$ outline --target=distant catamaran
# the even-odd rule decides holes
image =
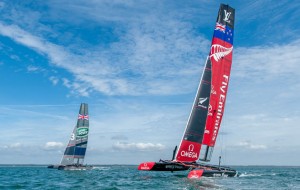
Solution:
[[[49,168],[53,168],[63,170],[83,170],[92,169],[92,166],[83,165],[87,147],[89,128],[89,121],[88,108],[88,104],[84,103],[82,103],[80,107],[79,113],[77,121],[77,125],[74,128],[72,133],[68,144],[66,148],[60,164],[61,165],[51,165],[47,167]]]
[[[197,163],[198,159],[205,162],[209,162],[211,159],[224,111],[225,103],[229,80],[232,60],[234,23],[235,11],[233,8],[228,5],[221,4],[220,6],[209,55],[207,58],[202,76],[186,128],[178,150],[175,148],[172,160],[169,160],[157,162],[149,162],[141,163],[138,168],[140,170],[167,171],[192,170],[187,177],[192,178],[198,178],[202,176],[206,176],[210,177],[217,176],[228,176],[232,177],[237,175],[237,171],[227,167],[216,166],[199,163]]]

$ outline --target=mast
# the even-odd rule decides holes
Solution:
[[[176,161],[191,162],[197,161],[199,158],[203,161],[210,161],[213,150],[222,118],[224,110],[227,91],[229,79],[232,60],[234,19],[235,14],[234,9],[227,5],[221,4],[219,11],[212,41],[211,49],[205,65],[195,98],[193,106],[178,150],[176,156]]]
[[[89,104],[83,103],[82,103],[80,107],[77,121],[77,125],[74,128],[72,133],[68,144],[65,150],[63,157],[61,161],[61,165],[83,164],[87,146],[88,138],[89,126],[88,105]]]

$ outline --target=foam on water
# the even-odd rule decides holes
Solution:
[[[95,166],[94,165],[93,170],[109,170],[111,168],[109,167],[105,167]]]
[[[46,166],[32,167],[28,166],[22,167],[17,166],[13,167],[0,167],[0,189],[75,189],[118,189],[122,190],[133,189],[166,189],[170,190],[175,189],[185,189],[189,190],[198,189],[300,189],[300,167],[234,167],[241,173],[240,177],[225,177],[210,178],[204,177],[197,180],[187,179],[188,171],[172,172],[160,172],[138,171],[136,166],[131,166],[113,165],[111,166],[96,166],[93,170],[81,171],[66,171],[51,169],[47,169]]]

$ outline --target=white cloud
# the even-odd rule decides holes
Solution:
[[[252,144],[251,142],[245,141],[243,142],[239,142],[237,145],[237,147],[245,149],[252,149],[256,150],[263,149],[267,149],[267,146],[266,145],[258,144]]]
[[[5,3],[1,1],[0,4],[0,8],[3,8],[5,5]]]
[[[8,145],[4,145],[3,148],[10,149],[17,149],[21,147],[23,145],[21,143],[17,142],[18,143],[13,143]]]
[[[55,84],[56,86],[59,81],[59,78],[55,77],[56,76],[52,76],[50,77],[49,78],[49,79],[55,87]]]
[[[68,83],[64,83],[66,87],[70,88],[72,94],[79,94],[82,96],[89,96],[90,92],[97,91],[109,95],[129,95],[152,94],[180,94],[188,92],[194,84],[189,82],[191,78],[198,80],[201,68],[199,64],[201,58],[198,52],[208,52],[210,42],[201,36],[195,36],[193,28],[189,23],[180,21],[167,17],[162,20],[156,16],[150,18],[146,17],[139,21],[139,23],[127,23],[120,28],[125,27],[126,32],[121,34],[115,33],[120,41],[112,42],[105,49],[100,45],[92,49],[81,49],[79,48],[75,50],[71,47],[64,47],[51,42],[41,36],[35,35],[29,31],[27,31],[16,25],[8,25],[0,22],[0,34],[6,36],[23,45],[35,50],[39,53],[47,56],[53,65],[67,70],[73,75],[73,79],[68,78]],[[178,78],[182,80],[175,80]]]
[[[43,149],[44,147],[44,150],[55,150],[60,149],[65,146],[63,143],[59,142],[48,142],[44,145]]]
[[[156,144],[152,143],[132,143],[122,142],[118,142],[114,144],[113,145],[113,149],[117,150],[126,151],[148,151],[161,150],[165,149],[165,146],[159,143]]]
[[[111,139],[114,140],[128,140],[128,137],[124,135],[114,135],[116,136],[112,136]]]
[[[31,65],[30,65],[27,67],[27,71],[31,72],[35,72],[35,71],[39,70],[39,68]]]
[[[232,73],[239,76],[244,77],[251,78],[255,79],[255,76],[260,76],[256,79],[260,80],[261,78],[278,77],[284,75],[288,76],[291,75],[295,76],[299,76],[300,64],[299,65],[300,55],[300,50],[299,48],[300,44],[300,40],[296,38],[293,42],[285,44],[274,44],[266,46],[259,46],[251,47],[243,48],[245,47],[236,48],[233,60],[236,73]]]

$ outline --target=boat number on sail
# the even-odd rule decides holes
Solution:
[[[88,133],[89,129],[86,127],[81,127],[77,129],[77,136],[80,137],[84,137],[88,135]]]
[[[192,144],[191,143],[188,147],[188,151],[186,151],[182,150],[180,155],[184,157],[195,158],[197,158],[197,153],[194,152],[194,145]]]
[[[71,135],[71,139],[70,137],[71,140],[75,140],[75,134],[73,132]]]
[[[227,12],[227,10],[224,10],[224,12],[225,16],[224,14],[225,18],[223,20],[226,22],[230,23],[229,16],[230,18],[231,12]]]

